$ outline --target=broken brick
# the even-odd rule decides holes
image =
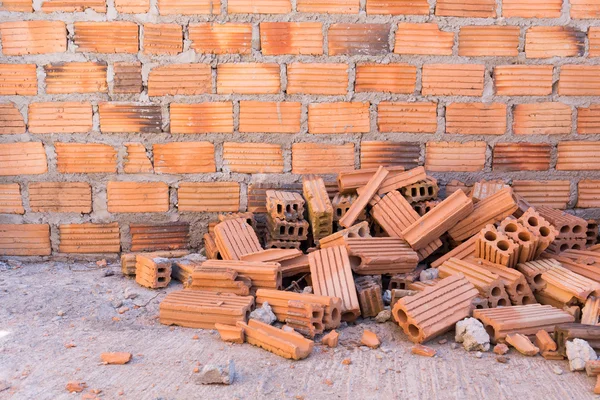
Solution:
[[[0,135],[7,134],[21,134],[26,132],[25,124],[23,116],[16,107],[14,103],[0,103]]]
[[[381,279],[375,279],[371,276],[363,276],[355,279],[355,283],[362,317],[375,317],[380,312],[384,310],[382,295]]]
[[[146,255],[142,254],[136,254],[136,282],[142,286],[154,289],[159,288],[167,287],[171,279],[171,267],[172,261],[166,258],[154,257],[151,253]]]
[[[222,341],[234,343],[243,344],[245,340],[245,337],[243,329],[237,326],[228,325],[219,323],[215,323],[215,328],[219,333]]]
[[[312,351],[314,345],[313,341],[306,339],[294,332],[287,332],[254,319],[250,319],[247,324],[241,321],[237,322],[237,326],[241,327],[244,331],[247,342],[285,358],[297,360],[306,358]]]

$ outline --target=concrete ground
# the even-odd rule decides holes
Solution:
[[[507,364],[498,363],[493,353],[487,352],[480,358],[460,347],[452,349],[453,338],[450,333],[429,343],[439,352],[434,358],[411,355],[410,349],[412,345],[394,323],[377,324],[369,320],[341,328],[340,346],[333,350],[317,345],[309,358],[295,363],[248,344],[226,344],[212,331],[163,326],[157,320],[159,303],[168,291],[179,289],[181,284],[174,282],[165,290],[154,291],[140,287],[131,279],[122,277],[117,264],[100,267],[92,262],[68,263],[57,262],[27,263],[11,260],[0,265],[0,399],[52,399],[95,398],[92,390],[101,390],[97,397],[107,399],[422,399],[531,399],[558,400],[595,398],[592,391],[595,381],[581,372],[570,373],[567,361],[547,361],[540,357],[525,357],[511,350]],[[207,364],[224,364],[229,359],[235,360],[236,380],[231,386],[204,386],[196,384],[194,369]],[[124,351],[134,354],[128,365],[101,365],[99,354],[111,351]],[[382,342],[381,348],[373,350],[357,345],[364,327],[376,331]],[[69,394],[64,387],[70,381],[86,382],[87,388],[82,394]],[[125,299],[125,291],[139,295],[133,299]],[[565,371],[560,375],[555,374],[556,367]],[[437,342],[442,338],[449,340],[445,345]]]

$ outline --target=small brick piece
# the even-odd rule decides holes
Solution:
[[[268,213],[271,217],[292,221],[303,218],[305,200],[299,193],[290,191],[266,190],[266,208]]]
[[[170,113],[171,133],[189,134],[198,133],[233,133],[233,104],[230,102],[212,102],[195,104],[179,103],[170,103]]]
[[[435,133],[437,129],[437,104],[432,102],[381,102],[378,106],[378,127],[381,132],[404,132],[427,133]]]
[[[434,349],[430,347],[419,344],[417,344],[411,347],[411,353],[417,355],[428,357],[433,357],[436,355],[437,351]]]
[[[313,238],[317,243],[320,238],[322,238],[332,234],[333,214],[333,209],[322,178],[314,176],[307,176],[303,178],[303,194],[306,201],[308,212],[308,217],[313,234]]]
[[[600,71],[600,66],[594,65],[563,65],[560,69],[560,74],[558,88],[558,94],[568,96],[596,96],[600,95],[600,82],[596,79]]]
[[[553,72],[553,65],[503,65],[494,68],[494,81],[497,95],[502,96],[544,96],[552,94]],[[560,106],[560,103],[540,103],[543,104],[555,104]],[[524,105],[520,104],[516,108]]]
[[[217,67],[217,94],[276,94],[280,92],[280,68],[279,64],[271,63],[231,63],[227,64],[219,64]]]
[[[600,13],[600,3],[594,0],[570,0],[570,14],[571,18],[578,19],[591,19],[596,18]]]
[[[518,55],[518,49],[520,32],[520,28],[516,26],[464,26],[460,28],[458,37],[459,45],[458,43],[459,56],[475,57],[482,56],[515,57]]]
[[[426,55],[452,55],[452,50],[454,42],[454,32],[445,32],[440,30],[437,23],[399,23],[395,39],[394,53],[399,54]]]
[[[0,184],[0,214],[23,214],[25,213],[22,200],[20,191],[20,187],[18,183],[7,183],[5,184]]]
[[[396,0],[392,1],[382,0],[368,0],[366,6],[367,15],[368,14],[405,15],[403,14],[414,15],[429,15],[429,3],[425,0],[418,0],[414,1],[410,0]]]
[[[169,209],[169,188],[167,184],[163,182],[125,182],[109,181],[107,184],[107,197],[108,211],[116,213],[133,213],[156,212],[167,212]]]
[[[61,21],[50,21],[37,20],[33,21],[16,21],[0,23],[0,33],[2,44],[2,54],[9,56],[16,56],[32,54],[45,54],[63,52],[67,51],[67,32],[65,23]]]
[[[0,224],[0,255],[5,256],[48,256],[52,252],[50,240],[50,228],[48,224]]]
[[[289,94],[308,94],[339,95],[346,94],[348,87],[348,64],[316,63],[292,63],[287,66],[287,85],[286,92]]]
[[[272,102],[250,101],[240,101],[239,124],[239,132],[274,133],[299,133],[301,126],[301,114],[302,104],[298,102]]]
[[[482,96],[483,92],[485,66],[478,64],[425,64],[423,67],[423,83],[422,94],[426,96],[430,95],[437,96]]]
[[[57,168],[60,173],[117,173],[117,152],[112,146],[103,144],[91,143],[71,143],[55,142],[54,145],[57,156]]]
[[[292,8],[290,0],[232,0],[228,1],[227,12],[230,14],[286,14],[292,11]]]
[[[0,135],[7,134],[21,134],[26,132],[25,122],[23,116],[19,111],[16,106],[12,103],[0,103]]]
[[[226,23],[222,24],[216,23],[190,23],[188,29],[191,42],[190,47],[198,53],[227,54],[250,54],[252,50],[252,25],[240,23]]]
[[[160,15],[171,15],[180,14],[184,15],[205,14],[215,15],[220,14],[221,3],[220,0],[158,0],[158,7]]]
[[[527,58],[548,58],[557,56],[560,57],[574,57],[583,56],[585,49],[585,44],[586,34],[572,27],[558,26],[538,26],[527,29],[525,39],[525,53]]]
[[[117,222],[105,224],[95,224],[91,223],[79,224],[63,224],[59,225],[59,233],[60,237],[59,250],[60,253],[77,253],[90,254],[117,253],[121,251],[119,225]]]
[[[544,143],[499,143],[494,147],[493,154],[493,171],[541,171],[548,170],[550,166],[550,159],[551,145]]]
[[[176,95],[197,95],[211,92],[212,88],[212,74],[210,64],[171,64],[157,67],[152,69],[149,74],[148,83],[148,95],[153,96]]]
[[[242,143],[226,142],[223,146],[223,159],[224,167],[228,168],[231,172],[246,173],[282,173],[284,164],[282,150],[280,145],[263,143]]]
[[[215,328],[218,331],[222,341],[240,344],[243,344],[245,340],[244,330],[240,327],[236,326],[227,325],[219,323],[215,323]]]
[[[344,171],[354,170],[354,143],[349,143],[340,145],[317,143],[294,143],[292,146],[292,173],[297,174],[327,174],[338,173]]]
[[[304,338],[295,332],[287,332],[254,319],[250,319],[246,325],[244,322],[237,322],[237,326],[241,327],[245,333],[247,342],[261,348],[288,359],[298,360],[306,358],[312,351],[314,345],[313,341]]]
[[[383,92],[407,94],[412,94],[415,90],[417,70],[415,66],[407,64],[358,64],[356,67],[355,92]]]
[[[429,171],[440,172],[448,171],[455,172],[474,172],[483,170],[486,159],[486,148],[487,146],[485,142],[467,142],[463,143],[449,142],[428,142],[426,146],[425,169]]]
[[[338,102],[336,103],[315,103],[309,104],[308,111],[308,129],[309,133],[318,134],[350,133],[364,133],[369,132],[370,128],[369,115],[369,102]]]
[[[108,92],[107,79],[107,66],[105,62],[66,62],[44,65],[46,76],[46,94],[52,94],[92,93],[99,92]]]
[[[146,149],[142,143],[125,143],[126,151],[123,161],[123,169],[124,173],[129,173],[133,174],[142,173],[153,173],[153,166],[147,154]]]
[[[584,179],[579,181],[578,186],[578,196],[577,203],[576,207],[581,208],[600,208],[600,181],[598,180]],[[552,207],[552,205],[548,205],[548,206]]]
[[[0,143],[0,176],[15,175],[26,175],[43,174],[48,171],[45,150],[42,142],[16,142],[14,143]]]
[[[90,184],[85,182],[37,182],[28,184],[30,208],[32,212],[59,212],[90,213],[92,210],[92,192]]]
[[[548,333],[547,331],[543,330],[539,330],[535,336],[535,345],[539,348],[540,352],[552,351],[556,351],[557,347],[556,343],[553,339]]]
[[[147,23],[143,25],[143,45],[142,47],[144,54],[158,54],[175,55],[183,51],[183,35],[182,26],[177,24],[159,24]]]
[[[314,338],[315,334],[323,333],[324,327],[324,305],[316,302],[312,299],[332,299],[325,296],[319,296],[308,294],[291,293],[283,291],[276,291],[265,289],[258,289],[256,298],[257,308],[262,307],[265,301],[271,306],[278,321],[286,323],[286,326],[290,327],[308,337]],[[339,307],[337,311],[338,318],[337,325],[339,325]]]
[[[0,95],[14,95],[31,96],[37,94],[37,79],[36,64],[0,64]]]
[[[134,54],[138,52],[138,41],[139,43],[138,33],[139,27],[135,22],[118,21],[110,22],[74,22],[74,43],[77,47],[75,51],[89,53],[129,53]]]
[[[120,13],[131,13],[140,14],[148,12],[150,8],[150,4],[149,0],[114,0],[116,10]]]
[[[590,27],[588,31],[589,46],[589,50],[588,57],[600,57],[600,28],[596,27]]]
[[[92,105],[88,102],[46,102],[42,103],[31,103],[29,106],[29,132],[38,134],[59,133],[86,133],[91,131],[93,126],[92,117]]]
[[[389,54],[389,48],[388,43],[390,31],[390,24],[348,24],[341,23],[337,24],[333,24],[329,27],[328,34],[328,55],[370,55],[372,56]]]
[[[160,133],[162,130],[162,113],[159,105],[126,103],[106,102],[99,102],[98,107],[100,118],[100,129],[102,133],[128,133],[132,132],[141,133]]]
[[[156,144],[153,145],[154,160],[154,169],[156,173],[173,174],[207,173],[216,172],[214,149],[214,145],[209,142],[170,142],[172,143]]]
[[[4,0],[0,6],[0,11],[24,12],[28,13],[33,12],[32,2],[27,0]]]
[[[600,170],[600,158],[596,156],[600,150],[600,141],[563,141],[558,144],[558,157],[556,167],[557,170]]]
[[[436,3],[435,16],[454,17],[488,18],[496,18],[496,2],[493,0],[472,0],[467,3],[460,0],[440,0]]]
[[[57,12],[84,12],[87,8],[99,13],[106,13],[106,4],[104,0],[45,0],[42,4],[41,11],[46,13]]]
[[[355,282],[361,313],[364,318],[369,317],[375,317],[380,312],[384,310],[384,306],[382,296],[381,278],[377,279],[371,276],[364,276],[356,279]]]
[[[502,16],[506,18],[518,17],[525,18],[558,18],[561,16],[562,0],[546,0],[542,2],[535,0],[503,0],[502,5]]]
[[[143,88],[141,72],[141,63],[137,62],[130,63],[122,62],[115,62],[113,66],[114,77],[113,80],[113,93],[118,94],[136,94],[141,92]]]
[[[528,356],[534,356],[538,354],[539,350],[530,340],[527,336],[517,333],[508,334],[505,338],[506,342],[512,346],[518,351],[522,354]]]
[[[222,258],[216,244],[214,233],[210,233],[203,234],[203,241],[205,248],[205,254],[208,259],[222,259]]]
[[[542,206],[546,206],[558,209],[565,209],[570,199],[570,181],[566,180],[541,181],[513,180],[512,185],[514,192],[522,196],[534,207]],[[579,197],[581,200],[581,191]]]
[[[359,0],[297,0],[296,8],[297,12],[306,13],[317,13],[340,14],[359,14]]]
[[[577,114],[577,134],[593,134],[600,133],[600,105],[593,105],[593,104],[588,107],[579,107]]]
[[[240,190],[239,183],[235,182],[181,182],[178,191],[178,208],[180,212],[235,212],[239,211],[240,203]]]
[[[515,134],[571,134],[571,107],[565,104],[553,102],[546,102],[548,103],[520,104],[515,106],[514,113],[513,130]]]
[[[506,131],[506,105],[499,103],[493,103],[489,104],[481,103],[452,103],[446,106],[446,133],[454,134],[503,135]]]
[[[190,225],[186,222],[172,222],[167,224],[130,224],[131,244],[131,251],[148,251],[171,250],[177,250],[189,248],[189,231]]]
[[[284,55],[288,54],[297,55],[319,55],[323,54],[323,42],[322,23],[318,22],[260,22],[260,35],[261,51],[263,55]]]
[[[421,148],[418,143],[395,142],[381,141],[362,141],[360,158],[361,168],[377,168],[380,164],[387,167],[394,166],[402,166],[406,168],[413,168],[417,166],[419,162]]]
[[[239,260],[241,256],[262,250],[257,236],[251,226],[246,223],[242,218],[231,219],[221,222],[215,226],[215,240],[220,253],[224,260]]]

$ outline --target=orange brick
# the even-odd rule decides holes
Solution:
[[[342,64],[300,63],[292,63],[287,66],[287,85],[286,92],[289,94],[308,94],[339,95],[346,94],[348,89],[348,64]]]
[[[560,68],[560,74],[558,88],[558,95],[575,96],[596,96],[600,95],[600,81],[597,76],[600,76],[600,66],[594,65],[562,65]]]
[[[578,108],[577,119],[577,134],[596,134],[600,133],[600,104],[593,104],[588,107],[582,107]]]
[[[5,184],[0,184],[0,213],[5,214],[24,214],[24,210],[20,191],[20,187],[18,183],[7,183]]]
[[[571,134],[571,118],[572,114],[571,107],[565,104],[554,102],[542,102],[544,103],[523,104],[519,104],[514,107],[513,118],[513,130],[515,134]]]
[[[99,102],[98,107],[100,118],[100,130],[104,133],[127,133],[131,132],[142,133],[160,133],[162,128],[162,115],[160,105],[107,102]]]
[[[121,251],[120,242],[120,234],[118,222],[112,222],[114,223],[102,224],[87,223],[81,224],[63,224],[59,225],[59,238],[60,236],[59,249],[59,253],[79,253],[86,254],[109,253],[117,253]]]
[[[144,54],[160,54],[175,55],[183,51],[183,33],[182,26],[177,24],[157,24],[147,23],[143,25],[143,50]]]
[[[0,143],[0,176],[17,175],[24,175],[43,174],[47,172],[47,165],[45,149],[41,142],[18,142],[14,143]]]
[[[600,0],[570,0],[570,14],[571,18],[578,19],[596,19],[600,14]]]
[[[563,0],[502,0],[502,16],[506,18],[516,17],[527,18],[559,18],[561,15],[561,11]]]
[[[588,52],[589,57],[600,57],[600,27],[590,27],[588,31],[589,47],[589,54]]]
[[[435,55],[452,55],[452,50],[454,42],[454,33],[441,31],[436,23],[399,23],[396,33],[394,52],[398,54]]]
[[[106,5],[104,0],[45,0],[42,4],[41,11],[46,13],[55,12],[82,12],[88,9],[94,10],[95,12],[102,13],[106,13]]]
[[[0,224],[0,255],[5,256],[46,256],[51,254],[50,232],[50,228],[48,224]]]
[[[544,171],[549,169],[550,165],[550,158],[551,146],[544,143],[497,143],[493,150],[493,171]]]
[[[577,30],[571,27],[557,26],[538,26],[527,29],[525,39],[525,53],[527,58],[548,58],[556,56],[563,57],[570,57],[583,56],[585,49],[585,33]]]
[[[436,4],[435,14],[436,16],[457,17],[491,18],[496,18],[496,4],[495,0],[470,0],[467,2],[463,0],[438,0]]]
[[[123,21],[115,21],[111,22],[74,22],[74,43],[77,47],[77,52],[114,53],[129,53],[134,54],[138,52],[138,26],[136,23]]]
[[[67,32],[65,23],[61,21],[47,21],[37,20],[35,21],[17,21],[0,23],[0,32],[2,47],[2,54],[12,56],[32,54],[43,54],[61,52],[67,51]]]
[[[29,203],[32,212],[50,212],[73,213],[90,213],[92,210],[92,197],[91,184],[84,182],[38,182],[36,183],[30,183],[28,187],[29,191]]]
[[[158,144],[153,144],[154,162],[154,169],[156,173],[175,174],[204,173],[216,172],[214,149],[214,145],[209,142],[170,142],[172,143]]]
[[[600,154],[600,141],[563,141],[558,144],[558,157],[556,167],[557,170],[563,170],[567,171],[572,170],[580,170],[595,171],[600,170],[600,157],[597,156]]]
[[[240,23],[226,23],[222,24],[214,23],[191,23],[188,29],[191,42],[191,48],[200,53],[225,54],[250,54],[252,50],[252,25]]]
[[[520,28],[516,26],[464,26],[460,28],[458,37],[459,43],[459,56],[465,56],[469,57],[478,56],[497,56],[514,57],[518,55],[518,51]]]
[[[528,201],[532,206],[536,207],[545,206],[557,209],[565,209],[570,199],[570,181],[566,180],[560,181],[539,181],[513,180],[512,187],[514,192],[520,195]]]
[[[328,55],[384,55],[390,52],[388,43],[390,31],[390,24],[333,24],[329,27],[328,34]]]
[[[45,65],[46,79],[46,94],[60,94],[83,93],[108,92],[107,81],[107,66],[105,62],[67,62]]]
[[[149,0],[114,0],[116,10],[120,13],[147,13],[150,8]]]
[[[178,208],[180,212],[238,212],[240,208],[240,184],[236,182],[180,182],[178,192]]]
[[[171,222],[164,224],[140,224],[130,223],[131,243],[130,251],[134,252],[143,251],[178,250],[189,248],[189,222]]]
[[[241,13],[244,14],[285,14],[292,11],[291,0],[228,0],[227,12],[231,14]]]
[[[415,66],[407,64],[360,64],[356,66],[355,92],[385,92],[407,94],[412,94],[415,90],[417,70]]]
[[[507,114],[505,105],[500,103],[493,103],[489,104],[481,103],[452,103],[446,106],[446,133],[455,134],[472,134],[495,135],[503,135],[506,131],[506,120]]]
[[[292,173],[297,174],[330,174],[353,170],[355,165],[354,144],[350,143],[341,145],[318,143],[294,143],[292,146]]]
[[[403,166],[408,169],[418,166],[420,157],[421,147],[419,143],[392,142],[386,141],[362,141],[360,151],[360,162],[361,168],[377,168],[381,165],[386,166]]]
[[[192,64],[171,64],[157,67],[152,69],[149,74],[148,83],[148,95],[153,96],[176,95],[197,95],[212,92],[212,74],[210,64]]]
[[[576,207],[579,208],[600,208],[600,181],[598,180],[583,179],[578,182],[578,197]]]
[[[443,172],[447,171],[454,172],[475,172],[483,170],[486,158],[486,148],[487,146],[485,142],[468,142],[464,143],[448,142],[428,142],[426,146],[425,169],[429,171],[438,172]]]
[[[225,168],[232,172],[245,173],[282,173],[284,169],[283,153],[280,145],[264,143],[243,143],[225,142],[223,145],[223,163]]]
[[[280,68],[279,64],[273,63],[267,63],[263,64],[259,63],[232,63],[228,64],[219,64],[217,67],[217,94],[230,94],[234,93],[241,94],[276,94],[280,92]]]
[[[92,105],[88,102],[46,102],[42,103],[31,103],[29,106],[29,131],[36,134],[59,133],[86,133],[92,130],[93,125],[92,118]]]
[[[405,15],[403,14],[414,15],[429,15],[429,5],[427,0],[367,0],[366,7],[367,14]]]
[[[369,102],[336,102],[334,103],[311,103],[308,107],[308,132],[315,134],[350,133],[365,133],[370,131]]]
[[[117,152],[112,146],[103,144],[89,143],[67,143],[57,142],[54,144],[57,157],[57,168],[59,173],[117,173]]]
[[[435,133],[437,129],[437,104],[432,102],[381,102],[378,106],[378,123],[379,131],[384,132],[402,132],[425,133]]]
[[[298,55],[319,55],[323,54],[323,42],[322,23],[318,22],[262,22],[260,25],[260,33],[261,51],[263,55],[283,55],[287,54]]]
[[[122,62],[115,62],[113,66],[114,77],[113,78],[113,93],[120,94],[134,94],[139,93],[143,90],[143,85],[141,73],[141,63],[137,62],[130,63]]]
[[[37,94],[37,83],[36,64],[0,64],[0,95],[14,95],[31,96]]]
[[[423,66],[422,87],[422,95],[453,96],[459,95],[468,96],[482,96],[483,92],[485,66],[476,64],[426,64]]]
[[[360,8],[359,5],[359,0],[297,0],[297,11],[303,13],[317,13],[340,14],[358,14]]]
[[[30,0],[4,0],[0,6],[0,11],[24,12],[33,12],[32,1]]]
[[[504,65],[495,67],[494,72],[494,81],[497,95],[504,96],[544,96],[552,94],[553,74],[553,65]]]
[[[107,184],[107,197],[108,211],[115,213],[122,213],[163,212],[169,211],[169,188],[167,184],[163,182],[125,182],[109,181]]]
[[[26,129],[24,119],[22,115],[13,103],[0,103],[0,134],[22,134],[26,132]]]
[[[126,153],[124,157],[123,163],[124,163],[123,169],[124,173],[153,173],[153,167],[147,154],[146,149],[143,144],[139,143],[125,143],[126,149]]]
[[[158,7],[160,15],[169,15],[180,14],[184,15],[205,14],[215,15],[220,14],[221,2],[220,0],[158,0]]]
[[[296,133],[300,131],[301,123],[301,112],[302,104],[298,102],[271,102],[249,101],[240,101],[239,124],[239,132],[272,133]]]
[[[213,102],[209,103],[188,104],[178,103],[170,103],[170,125],[171,133],[179,133],[183,134],[196,133],[233,133],[233,106],[232,102]]]

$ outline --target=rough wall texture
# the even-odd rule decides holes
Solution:
[[[337,171],[379,165],[423,166],[444,185],[454,178],[469,183],[484,178],[504,178],[533,203],[573,209],[580,215],[597,218],[600,205],[600,54],[600,0],[437,0],[106,0],[4,0],[0,14],[0,241],[3,255],[59,255],[83,248],[88,253],[151,248],[151,237],[199,248],[209,220],[218,212],[247,210],[249,186],[258,182],[278,184],[297,182],[301,173],[320,173],[332,182]],[[175,221],[183,222],[167,228],[150,226]]]

